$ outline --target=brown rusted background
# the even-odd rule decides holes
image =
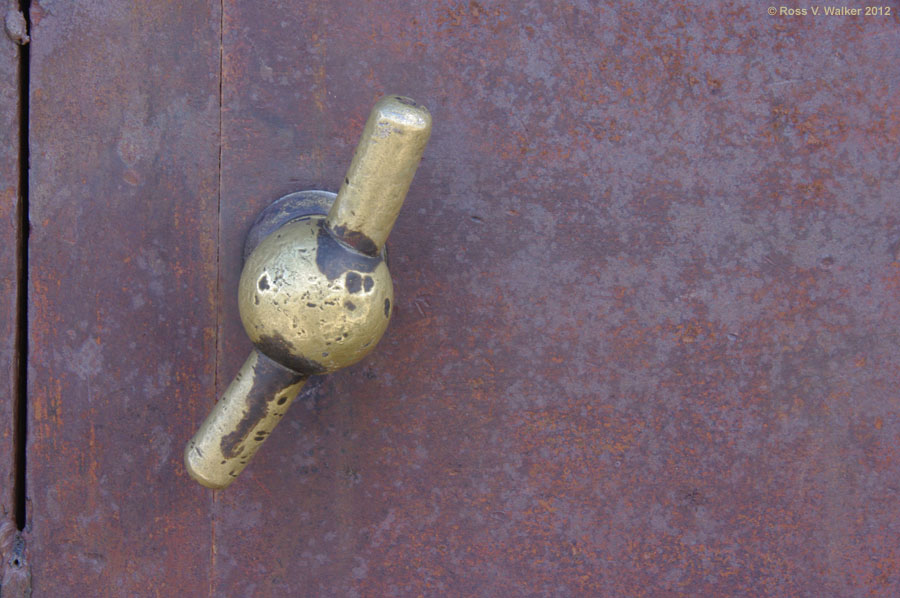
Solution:
[[[17,292],[17,241],[19,232],[17,208],[19,197],[19,47],[4,34],[0,34],[0,248],[0,359],[0,479],[0,588],[12,571],[8,571],[8,562],[12,556],[16,528],[14,499],[16,388],[18,359],[16,343]]]
[[[28,548],[35,596],[275,596],[896,596],[900,591],[900,350],[899,83],[898,2],[891,17],[769,16],[763,3],[342,2],[134,4],[42,2],[33,6],[31,332]],[[243,237],[258,211],[284,193],[307,188],[336,190],[372,102],[384,92],[407,93],[432,109],[436,130],[390,242],[397,301],[393,324],[371,359],[310,386],[234,487],[214,494],[186,479],[181,448],[250,350],[237,317],[235,296]]]
[[[181,448],[214,395],[219,97],[219,6],[211,3],[40,2],[32,5],[33,31],[31,53],[30,337],[28,479],[29,519],[27,538],[34,598],[72,596],[203,596],[210,584],[210,494],[188,481],[181,464]]]

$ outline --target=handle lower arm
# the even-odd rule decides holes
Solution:
[[[187,446],[185,452],[185,465],[191,476],[204,486],[216,489],[226,488],[238,476],[281,418],[306,381],[307,377],[284,368],[254,349],[234,379]]]

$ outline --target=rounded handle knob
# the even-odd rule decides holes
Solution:
[[[431,120],[428,110],[408,98],[388,95],[375,103],[345,178],[326,215],[321,209],[278,206],[271,231],[256,245],[245,261],[239,284],[238,299],[242,323],[255,348],[230,385],[185,449],[185,464],[190,475],[205,487],[226,488],[241,472],[285,412],[309,376],[331,372],[359,361],[373,349],[387,327],[392,309],[393,289],[383,249],[430,136]],[[323,192],[306,192],[295,195],[327,202],[334,195]]]

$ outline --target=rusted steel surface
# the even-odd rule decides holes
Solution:
[[[182,463],[182,445],[214,399],[220,11],[216,3],[33,2],[31,60],[31,144],[30,331],[28,487],[30,502],[27,540],[32,567],[34,596],[202,596],[208,593],[211,532],[209,493],[188,479]]]
[[[286,192],[309,187],[336,190],[369,106],[383,92],[408,94],[430,107],[435,133],[390,241],[398,310],[383,342],[365,362],[303,394],[239,481],[217,497],[213,595],[402,596],[895,596],[900,593],[898,416],[900,291],[898,188],[898,20],[891,18],[770,17],[761,3],[357,2],[229,3],[225,5],[219,391],[250,348],[239,327],[235,298],[243,236],[259,209]]]
[[[234,596],[896,596],[900,591],[900,420],[898,416],[900,287],[898,20],[891,17],[770,17],[759,3],[675,3],[445,2],[226,2],[223,17],[221,203],[216,217],[220,14],[207,4],[137,6],[46,2],[35,4],[32,56],[32,176],[29,542],[35,596]],[[287,192],[310,188],[337,190],[372,101],[387,91],[414,96],[434,114],[434,134],[389,242],[396,297],[394,320],[376,351],[359,365],[310,383],[237,483],[216,494],[191,482],[181,464],[181,448],[251,349],[238,319],[236,294],[244,236],[260,209]]]
[[[18,358],[16,340],[17,286],[17,259],[19,180],[19,113],[18,46],[4,34],[0,34],[0,245],[3,249],[0,253],[0,368],[0,456],[0,588],[7,573],[7,565],[13,549],[16,528],[14,491],[15,479],[15,454],[16,388]]]

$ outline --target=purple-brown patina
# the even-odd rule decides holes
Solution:
[[[32,54],[31,406],[28,541],[35,595],[388,596],[894,596],[900,594],[900,226],[899,3],[888,17],[770,17],[758,2],[478,2],[237,2],[123,7],[111,2],[34,4]],[[238,482],[213,494],[190,481],[181,464],[181,448],[249,351],[235,300],[244,236],[260,209],[292,190],[338,188],[371,105],[383,93],[403,93],[426,105],[435,117],[433,137],[390,239],[396,298],[394,320],[377,350],[361,364],[310,384]]]
[[[27,586],[27,567],[21,554],[21,539],[17,537],[16,502],[17,431],[19,382],[18,327],[18,297],[21,221],[20,206],[19,81],[20,47],[8,35],[0,34],[0,248],[0,357],[0,457],[0,593],[6,588],[10,594]]]

